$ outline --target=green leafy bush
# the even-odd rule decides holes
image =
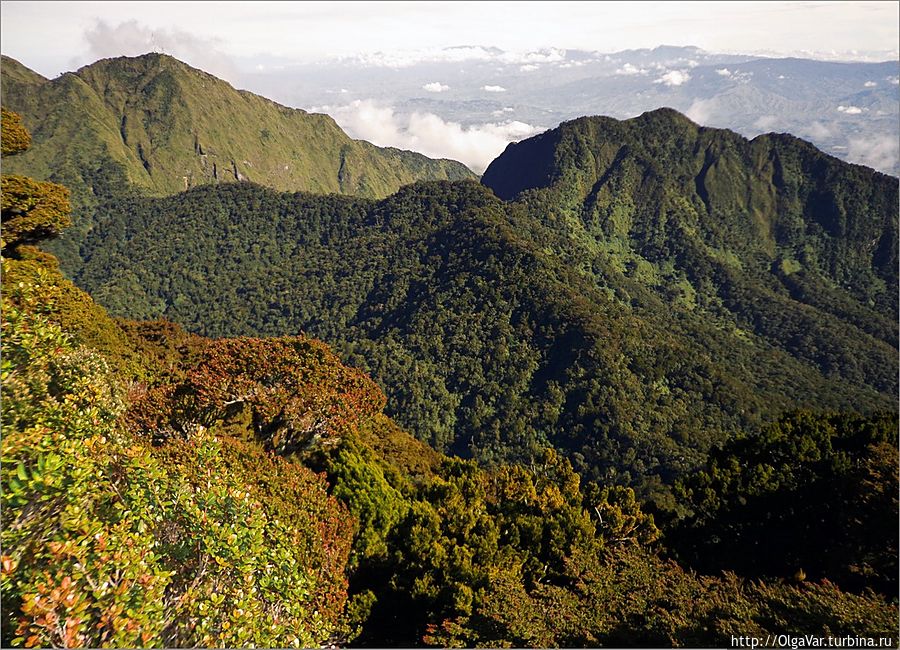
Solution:
[[[120,417],[125,409],[123,385],[99,354],[73,343],[72,338],[46,315],[53,310],[53,288],[21,283],[3,295],[3,421],[2,466],[3,496],[3,645],[116,647],[159,646],[308,646],[324,643],[339,631],[346,595],[346,567],[354,522],[327,492],[325,482],[304,468],[199,428],[191,439],[153,448],[149,439],[124,429]]]

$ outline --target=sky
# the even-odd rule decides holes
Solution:
[[[897,56],[900,3],[890,2],[274,2],[59,2],[2,0],[2,51],[50,78],[104,57],[141,54],[149,50],[166,51],[196,66],[227,76],[229,66],[239,67],[262,57],[277,57],[289,62],[305,62],[364,53],[426,50],[461,45],[486,45],[512,51],[530,51],[548,47],[608,52],[661,45],[694,45],[709,51],[782,55],[803,54],[812,58],[893,58]]]
[[[0,42],[3,52],[50,79],[103,58],[163,52],[234,84],[295,107],[331,114],[352,137],[461,161],[479,172],[510,143],[557,124],[525,120],[512,113],[468,125],[436,111],[403,115],[392,101],[348,93],[342,102],[318,106],[294,101],[275,92],[305,83],[285,73],[266,89],[252,86],[255,72],[290,70],[292,65],[344,58],[368,77],[367,65],[401,69],[436,61],[490,59],[526,70],[564,58],[566,49],[605,53],[663,45],[695,46],[710,52],[856,61],[898,60],[900,43],[900,3],[895,1],[713,2],[486,2],[227,2],[73,2],[2,0],[0,7]],[[501,99],[506,89],[490,81],[465,100]],[[688,69],[667,71],[659,81],[676,88],[691,77]],[[460,92],[435,79],[428,79],[420,89],[434,98],[445,91]],[[894,135],[890,134],[890,156],[897,156]]]

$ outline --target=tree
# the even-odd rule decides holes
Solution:
[[[31,137],[29,133],[22,123],[21,118],[18,114],[4,108],[0,108],[0,113],[2,113],[2,155],[7,156],[22,152],[29,148],[31,141]]]
[[[8,251],[18,246],[57,236],[60,231],[71,224],[70,213],[69,192],[67,188],[53,183],[38,181],[27,177],[6,175],[2,177],[2,249]],[[27,150],[32,139],[17,114],[2,108],[2,156],[11,156]]]

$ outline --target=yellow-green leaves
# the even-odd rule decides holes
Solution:
[[[2,156],[10,156],[21,152],[27,150],[31,143],[31,138],[30,134],[23,124],[20,115],[4,108],[0,108],[0,114],[2,114],[2,121],[0,121],[0,133],[2,133]]]

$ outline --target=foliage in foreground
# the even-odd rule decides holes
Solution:
[[[684,562],[705,571],[729,568],[746,576],[789,576],[799,572],[814,580],[826,578],[848,589],[872,588],[888,595],[897,594],[898,500],[897,415],[867,418],[845,413],[823,414],[799,412],[787,415],[755,436],[740,435],[712,454],[703,470],[679,483],[677,492],[693,514],[677,526],[668,539]]]
[[[48,316],[53,300],[42,287],[24,284],[5,290],[3,309],[3,556],[4,644],[75,646],[311,646],[327,641],[337,626],[346,593],[345,567],[353,528],[343,508],[327,494],[325,481],[305,469],[242,443],[198,428],[189,439],[154,448],[147,437],[129,432],[120,425],[126,391],[99,354],[76,344]]]
[[[880,604],[874,597],[846,595],[831,583],[800,585],[746,582],[729,573],[717,578],[698,576],[641,548],[628,547],[613,553],[598,553],[582,548],[568,560],[564,582],[542,583],[530,589],[524,588],[521,570],[516,566],[494,572],[490,589],[481,595],[473,614],[430,626],[425,639],[431,644],[449,647],[730,647],[732,636],[790,634],[886,636],[896,638],[897,608]]]
[[[60,202],[56,211],[41,211],[44,188],[23,178],[23,193],[9,198],[4,176],[4,238],[2,324],[2,552],[0,575],[3,602],[2,645],[73,647],[202,646],[311,646],[326,642],[340,630],[346,596],[346,567],[354,526],[344,507],[328,494],[325,480],[300,466],[200,426],[163,446],[153,446],[151,437],[124,417],[128,405],[146,392],[147,380],[158,382],[175,368],[153,368],[143,353],[153,341],[132,347],[133,337],[61,276],[53,259],[26,244],[53,235],[68,219],[68,206]],[[4,154],[27,147],[15,115],[3,112]]]

